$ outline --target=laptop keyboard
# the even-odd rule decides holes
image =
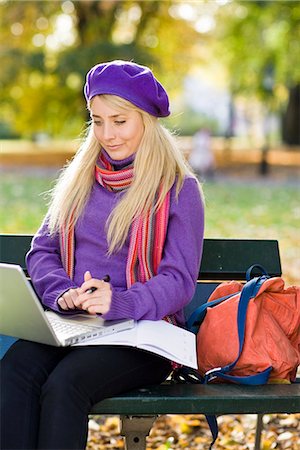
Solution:
[[[79,324],[73,324],[61,321],[51,317],[50,322],[56,334],[67,336],[71,336],[75,334],[78,335],[78,334],[91,333],[96,329],[92,327]],[[95,337],[97,334],[96,332]]]

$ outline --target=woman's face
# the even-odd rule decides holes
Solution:
[[[138,111],[118,109],[109,105],[99,96],[94,96],[91,106],[91,117],[93,121],[94,134],[96,138],[112,159],[117,160],[122,160],[132,155],[138,150],[144,131],[144,126],[141,114]]]

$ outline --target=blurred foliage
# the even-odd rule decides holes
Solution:
[[[236,1],[228,3],[225,7],[219,9],[216,31],[218,43],[218,55],[225,62],[230,74],[231,89],[233,93],[245,92],[259,94],[263,100],[277,102],[286,99],[287,93],[286,88],[290,88],[300,83],[300,66],[299,62],[300,48],[300,1],[278,1]]]
[[[44,131],[52,136],[74,137],[80,131],[87,116],[82,90],[85,74],[92,65],[105,60],[126,59],[149,65],[167,88],[172,98],[180,92],[183,78],[192,68],[207,64],[210,59],[217,59],[227,68],[228,78],[233,96],[242,92],[248,95],[258,95],[273,109],[285,108],[292,88],[300,83],[300,67],[299,63],[300,45],[300,1],[232,1],[136,0],[42,1],[0,0],[0,32],[2,65],[0,77],[1,95],[0,122],[5,122],[12,131],[25,137]],[[289,122],[296,116],[292,110],[289,115]],[[214,25],[204,30],[202,26],[210,23]],[[298,101],[292,109],[299,108]]]
[[[216,28],[215,54],[224,64],[229,74],[229,82],[232,95],[243,94],[249,96],[254,95],[261,99],[265,107],[266,114],[271,111],[278,111],[282,118],[282,137],[287,144],[300,146],[300,130],[299,126],[300,110],[300,0],[254,1],[243,1],[237,0],[228,3],[218,10],[218,24]]]
[[[62,135],[68,137],[78,133],[87,117],[82,91],[85,74],[92,65],[105,60],[120,59],[133,60],[150,66],[164,83],[173,88],[168,90],[174,92],[180,89],[180,82],[188,67],[197,61],[197,56],[193,52],[191,43],[195,40],[197,33],[188,23],[181,19],[171,17],[168,12],[171,1],[78,1],[74,2],[68,1],[16,1],[12,2],[3,0],[0,4],[1,9],[0,36],[2,42],[1,51],[3,63],[0,77],[1,89],[0,100],[2,104],[0,120],[14,124],[16,130],[25,137],[30,137],[33,133],[46,132],[53,136]],[[175,54],[181,55],[179,64]],[[61,24],[66,26],[62,34]]]

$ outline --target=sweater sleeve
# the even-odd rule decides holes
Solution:
[[[111,308],[104,318],[108,320],[126,318],[155,320],[159,320],[167,315],[174,314],[178,322],[183,322],[182,308],[192,299],[196,284],[202,252],[204,228],[204,205],[195,178],[186,178],[177,200],[173,189],[167,233],[163,256],[157,275],[152,278],[144,284],[137,282],[128,289],[123,291],[113,290]]]
[[[36,291],[42,302],[46,306],[54,310],[62,312],[57,305],[57,300],[66,290],[79,287],[69,278],[62,265],[59,246],[59,236],[50,237],[48,229],[46,218],[40,228],[34,237],[29,251],[26,256],[26,265]]]

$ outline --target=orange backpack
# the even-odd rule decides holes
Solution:
[[[270,278],[263,269],[259,266],[265,275],[250,280],[244,285],[235,281],[221,283],[212,293],[207,303],[194,312],[188,322],[188,327],[193,331],[197,330],[197,352],[199,373],[208,382],[216,378],[227,381],[248,384],[263,384],[267,382],[278,382],[289,383],[295,380],[297,369],[300,363],[300,286],[291,286],[285,289],[283,279],[279,277]],[[252,267],[246,272],[249,280],[252,269],[258,265]]]

